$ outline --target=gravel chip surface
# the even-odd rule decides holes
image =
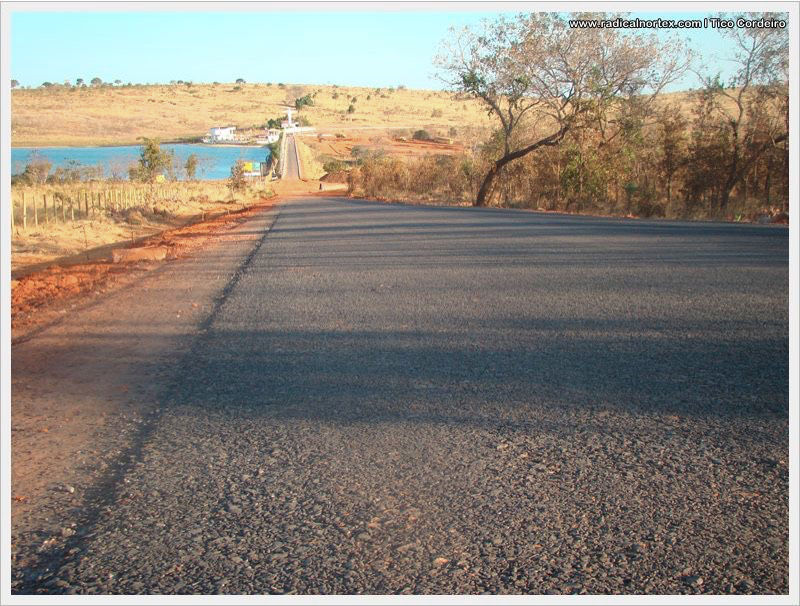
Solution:
[[[140,437],[139,449],[90,525],[61,533],[66,546],[44,575],[36,568],[15,570],[16,593],[589,594],[788,594],[788,231],[784,228],[617,220],[482,209],[419,207],[316,198],[295,200],[283,206],[271,232],[250,249],[172,372]]]

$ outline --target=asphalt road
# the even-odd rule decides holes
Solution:
[[[614,220],[482,209],[419,207],[317,198],[286,203],[268,235],[253,227],[254,240],[185,352],[175,357],[173,377],[156,398],[158,407],[134,439],[133,460],[119,473],[90,522],[67,540],[46,578],[17,570],[16,592],[79,593],[788,593],[788,230],[770,227]]]
[[[295,138],[292,134],[287,137],[286,153],[287,155],[284,179],[299,179],[300,177],[295,144]]]

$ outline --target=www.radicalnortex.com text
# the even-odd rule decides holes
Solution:
[[[660,18],[652,19],[629,19],[619,18],[600,20],[602,19],[579,19],[569,20],[570,28],[591,29],[601,28],[652,29],[698,29],[709,28],[722,29],[745,28],[760,28],[773,29],[786,28],[787,20],[770,18],[750,19],[744,18],[728,19],[716,17],[707,17],[702,19],[680,20],[664,19]]]

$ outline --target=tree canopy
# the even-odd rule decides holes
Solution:
[[[173,153],[160,149],[160,143],[157,139],[143,138],[138,165],[131,168],[130,173],[131,180],[137,180],[149,183],[155,182],[157,176],[172,171],[173,159]]]
[[[594,14],[574,14],[569,17],[554,13],[534,13],[484,22],[481,29],[466,28],[452,31],[436,60],[441,78],[456,93],[482,100],[489,113],[499,120],[503,154],[491,168],[479,191],[476,204],[485,205],[496,176],[506,164],[542,147],[558,145],[569,131],[594,120],[611,131],[623,128],[613,109],[634,98],[644,96],[643,104],[661,92],[665,86],[679,77],[688,66],[689,57],[682,45],[676,41],[661,42],[653,35],[645,35],[635,30],[570,28],[569,19],[605,19],[614,15]]]

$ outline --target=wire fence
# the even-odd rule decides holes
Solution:
[[[130,208],[173,199],[180,195],[179,186],[167,185],[144,185],[138,186],[122,185],[117,187],[84,187],[69,186],[50,188],[27,187],[12,188],[10,209],[12,229],[27,229],[54,222],[61,223],[91,218],[108,210],[118,211]]]

